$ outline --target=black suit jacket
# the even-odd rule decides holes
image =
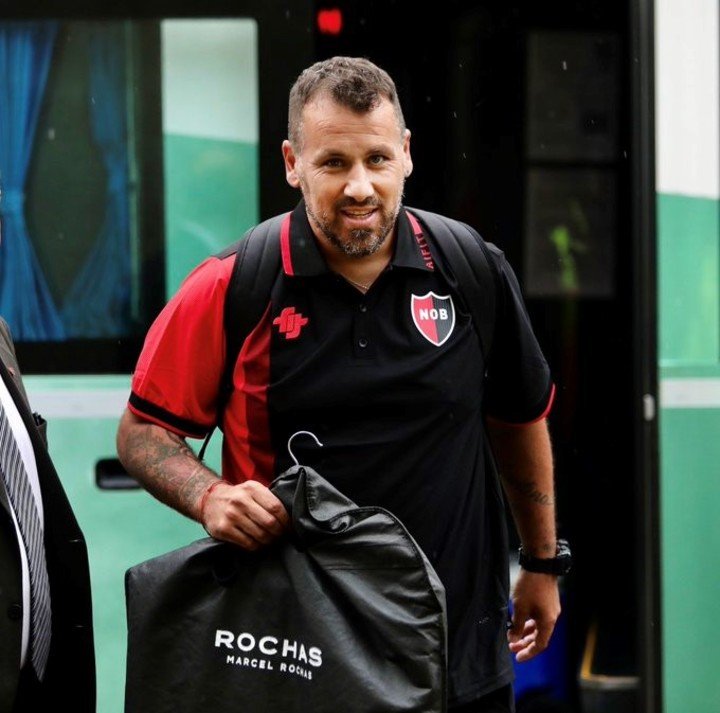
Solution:
[[[89,568],[85,541],[48,453],[44,437],[44,428],[38,426],[28,403],[7,324],[0,318],[0,374],[16,404],[32,442],[42,494],[45,528],[45,545],[51,591],[52,613],[52,643],[41,695],[47,706],[44,710],[67,710],[79,713],[95,712],[95,670]],[[17,536],[10,512],[4,485],[0,481],[0,713],[9,713],[12,709],[18,685],[22,614],[21,572]]]

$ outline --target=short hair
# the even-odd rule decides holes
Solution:
[[[318,95],[327,95],[335,102],[359,114],[364,114],[378,107],[383,98],[390,101],[395,111],[401,134],[405,129],[405,123],[395,84],[387,72],[365,58],[336,56],[316,63],[305,69],[296,80],[289,94],[288,138],[297,151],[301,148],[301,135],[302,113],[306,105]]]

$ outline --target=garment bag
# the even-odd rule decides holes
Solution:
[[[125,713],[396,713],[438,713],[446,711],[446,617],[444,588],[428,560],[399,520],[381,507],[357,507],[311,468],[296,465],[274,481],[271,488],[292,515],[292,532],[274,544],[254,553],[208,538],[130,568],[126,575],[128,646]]]

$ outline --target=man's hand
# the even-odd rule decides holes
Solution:
[[[557,577],[553,575],[528,572],[521,569],[512,595],[513,609],[512,626],[508,633],[509,648],[515,655],[518,662],[527,661],[546,649],[548,645],[561,609]]]
[[[120,422],[117,437],[118,454],[125,468],[157,498],[187,516],[200,522],[211,536],[253,550],[271,542],[281,535],[289,525],[289,517],[282,504],[268,488],[252,480],[236,486],[222,481],[198,459],[182,437],[158,425],[146,421],[126,410]]]
[[[248,481],[237,485],[221,482],[209,493],[200,513],[201,523],[209,535],[217,539],[233,543],[247,550],[255,550],[276,540],[288,529],[290,522],[288,514],[281,502],[267,487],[255,481]]]

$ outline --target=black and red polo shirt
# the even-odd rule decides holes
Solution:
[[[516,278],[500,252],[492,252],[500,278],[493,351],[486,364],[468,311],[448,286],[430,240],[415,232],[405,210],[400,212],[393,260],[365,295],[327,268],[301,203],[291,214],[290,228],[281,243],[282,264],[263,316],[244,344],[234,370],[234,389],[224,415],[223,477],[232,482],[254,479],[267,483],[293,464],[286,443],[298,430],[315,433],[322,447],[309,437],[295,437],[291,448],[300,462],[311,466],[358,505],[383,506],[400,518],[432,562],[446,588],[448,612],[450,703],[468,702],[512,680],[512,669],[505,636],[508,603],[507,540],[503,499],[484,434],[483,415],[520,425],[543,417],[550,408],[553,390],[549,369],[531,329]],[[129,407],[135,414],[183,436],[202,437],[216,424],[215,406],[224,368],[223,308],[234,258],[209,258],[194,270],[152,325],[133,377]]]

